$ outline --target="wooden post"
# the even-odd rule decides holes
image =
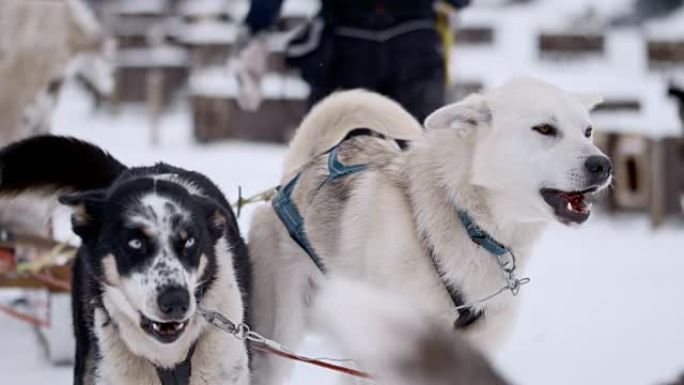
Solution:
[[[651,224],[654,228],[663,223],[665,216],[665,180],[664,176],[665,172],[664,155],[664,150],[663,141],[660,139],[654,139],[651,143],[650,154],[651,174],[650,211]]]
[[[151,142],[152,145],[158,145],[160,142],[160,117],[162,110],[164,99],[164,74],[162,69],[158,68],[153,68],[148,70],[147,83],[147,99],[150,116]]]

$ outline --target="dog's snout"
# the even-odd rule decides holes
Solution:
[[[162,290],[157,299],[158,305],[161,312],[170,319],[182,319],[188,310],[190,305],[190,295],[187,289],[177,286],[169,287]]]
[[[600,155],[595,155],[587,158],[585,162],[585,167],[588,177],[590,184],[600,184],[606,181],[610,176],[612,172],[612,166],[611,162],[607,157]]]

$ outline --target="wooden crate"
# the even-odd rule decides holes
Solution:
[[[605,39],[603,35],[591,33],[558,33],[544,32],[539,35],[538,40],[538,49],[542,57],[557,57],[565,59],[569,57],[584,57],[594,55],[603,55],[605,50]]]
[[[492,45],[495,40],[495,30],[490,26],[464,26],[457,29],[454,33],[455,41],[459,46]]]
[[[150,72],[156,70],[161,71],[163,77],[164,89],[163,101],[165,105],[169,103],[177,92],[185,86],[188,73],[188,69],[183,67],[146,68],[136,67],[118,67],[116,74],[116,98],[118,102],[130,102],[141,103],[146,101],[148,96],[148,79]]]
[[[612,140],[610,155],[613,165],[614,175],[613,188],[611,192],[611,207],[618,210],[641,210],[648,211],[651,206],[652,176],[651,172],[652,164],[650,148],[650,141],[644,137],[633,135],[616,135]]]
[[[647,43],[647,51],[649,66],[654,69],[665,67],[680,66],[684,65],[684,40],[649,40]]]
[[[178,47],[152,47],[121,50],[116,70],[116,102],[143,102],[147,100],[149,92],[148,88],[150,75],[154,70],[162,74],[164,93],[162,99],[165,104],[171,100],[178,90],[186,85],[189,71],[187,51]]]
[[[210,20],[201,20],[196,22],[186,23],[177,31],[178,40],[189,50],[191,67],[196,68],[218,65],[223,66],[232,52],[239,32],[239,28],[237,24],[219,20],[212,19]]]
[[[595,107],[594,112],[623,112],[628,111],[637,113],[641,111],[642,107],[640,100],[637,99],[625,98],[620,99],[616,98],[606,98],[604,101]]]
[[[208,142],[221,139],[238,139],[271,142],[286,142],[291,136],[297,125],[306,112],[307,108],[306,100],[265,100],[257,112],[251,112],[242,110],[233,98],[205,96],[191,96],[194,126],[194,134],[197,141],[202,142]]]
[[[663,150],[663,172],[664,176],[663,181],[663,211],[666,216],[671,215],[677,215],[682,216],[684,213],[683,201],[684,197],[684,138],[679,137],[677,138],[666,138],[662,140]]]
[[[190,57],[190,66],[194,68],[219,65],[225,65],[233,50],[233,44],[194,44],[188,46]]]

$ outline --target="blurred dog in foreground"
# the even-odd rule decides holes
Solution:
[[[379,285],[396,295],[408,297],[437,322],[463,331],[466,337],[482,349],[492,349],[509,330],[516,303],[508,291],[516,292],[525,281],[519,278],[535,240],[550,221],[579,226],[590,216],[591,196],[611,183],[611,163],[592,142],[593,128],[588,114],[601,98],[573,94],[536,79],[521,78],[434,111],[425,121],[426,130],[396,103],[380,95],[360,90],[335,93],[314,107],[301,124],[286,155],[281,186],[270,207],[263,205],[255,210],[249,235],[250,253],[255,268],[253,300],[250,306],[254,328],[294,349],[300,343],[316,288],[325,286],[327,277],[346,277]],[[257,354],[254,363],[257,385],[275,385],[287,376],[288,364]]]
[[[110,384],[115,385],[150,384],[175,385],[246,384],[250,381],[246,343],[208,324],[197,309],[217,310],[237,323],[243,322],[249,274],[247,251],[229,204],[219,189],[203,175],[161,163],[151,167],[128,168],[95,145],[70,138],[44,136],[18,142],[0,150],[0,197],[7,198],[29,195],[48,198],[60,195],[60,202],[73,208],[72,229],[82,240],[73,269],[72,290],[73,323],[77,346],[74,374],[74,385]]]
[[[348,357],[353,357],[362,368],[368,370],[379,384],[406,385],[504,385],[508,384],[492,367],[482,355],[470,346],[460,333],[456,333],[415,310],[416,306],[394,297],[389,293],[354,282],[343,280],[332,280],[317,298],[313,312],[316,323],[324,334],[330,337]]]

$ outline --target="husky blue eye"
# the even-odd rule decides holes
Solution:
[[[191,237],[185,241],[184,247],[187,248],[189,248],[195,245],[195,238]]]
[[[131,249],[138,250],[139,250],[143,247],[143,243],[142,240],[135,238],[130,240],[129,239],[128,245]]]

